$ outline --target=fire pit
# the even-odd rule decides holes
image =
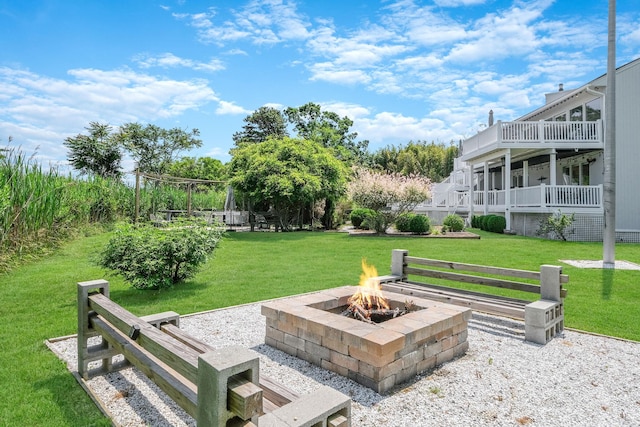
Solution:
[[[405,295],[376,290],[386,301],[390,313],[408,309],[405,314],[393,316],[383,322],[364,321],[345,315],[357,294],[363,290],[361,286],[347,286],[262,304],[262,313],[266,318],[266,343],[287,353],[347,377],[382,394],[418,374],[465,353],[468,348],[467,335],[467,322],[471,315],[470,309],[418,298],[407,301]],[[380,310],[377,308],[364,308],[364,310]]]

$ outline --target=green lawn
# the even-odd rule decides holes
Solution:
[[[169,310],[184,314],[315,290],[358,283],[362,257],[376,266],[380,274],[389,274],[391,249],[406,249],[416,256],[533,270],[538,270],[540,264],[558,264],[558,259],[602,259],[601,243],[569,243],[491,234],[478,231],[481,240],[459,240],[386,237],[353,237],[340,233],[228,233],[217,250],[214,257],[194,279],[171,290],[159,292],[132,290],[117,277],[108,277],[91,262],[91,256],[107,242],[108,235],[93,236],[74,241],[46,259],[31,263],[0,277],[0,314],[3,324],[0,336],[0,426],[73,426],[110,425],[59,360],[43,344],[44,339],[76,333],[76,282],[104,278],[111,282],[111,298],[137,315]],[[564,265],[564,272],[570,276],[569,293],[566,302],[566,326],[640,341],[640,272],[579,269]],[[640,245],[621,244],[616,247],[616,259],[640,263]]]

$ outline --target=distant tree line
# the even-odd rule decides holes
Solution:
[[[362,172],[354,174],[354,168],[371,170],[378,174],[418,178],[432,182],[439,182],[453,170],[453,163],[458,154],[457,146],[417,141],[398,146],[387,146],[372,153],[368,151],[369,141],[358,139],[358,134],[352,130],[353,121],[334,112],[325,110],[318,104],[308,103],[298,107],[277,108],[266,106],[261,107],[245,117],[242,129],[232,135],[231,161],[226,164],[209,157],[179,157],[185,152],[202,145],[198,130],[165,129],[150,124],[128,123],[114,130],[110,125],[93,122],[86,128],[87,133],[67,138],[64,143],[69,150],[68,158],[71,165],[83,174],[118,180],[122,178],[122,159],[127,155],[133,159],[141,172],[197,179],[228,181],[237,192],[237,198],[252,212],[271,210],[277,217],[283,230],[288,230],[296,221],[307,223],[317,217],[325,228],[333,228],[336,217],[336,206],[347,197],[347,184],[364,176]]]

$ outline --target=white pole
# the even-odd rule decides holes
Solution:
[[[616,137],[615,128],[616,63],[616,0],[609,0],[608,37],[607,80],[605,103],[605,144],[603,200],[604,208],[603,257],[603,268],[615,268],[615,204],[616,158],[615,141]]]

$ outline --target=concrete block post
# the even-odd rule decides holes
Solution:
[[[561,300],[560,294],[561,288],[560,276],[562,272],[562,267],[551,265],[542,265],[540,268],[540,283],[541,299],[544,300],[560,302]]]
[[[233,346],[201,354],[198,359],[197,398],[197,426],[202,427],[214,427],[227,425],[227,421],[234,416],[228,409],[228,382],[230,377],[240,374],[245,379],[257,385],[259,381],[259,359],[258,354],[241,346]],[[251,422],[257,425],[259,414],[251,417]]]
[[[525,340],[544,345],[556,336],[564,331],[564,315],[562,303],[548,300],[541,300],[530,303],[525,306]]]
[[[103,337],[100,344],[90,347],[88,343],[89,338],[99,335],[90,325],[89,318],[92,315],[88,299],[90,294],[95,293],[101,293],[109,298],[109,283],[101,279],[91,281],[77,283],[78,323],[77,351],[78,353],[78,372],[84,379],[88,379],[88,367],[89,363],[97,360],[102,360],[102,369],[107,371],[111,370],[112,364],[111,358],[115,355],[118,354]]]
[[[392,252],[392,257],[391,274],[396,275],[402,277],[402,280],[406,280],[407,276],[404,272],[405,262],[405,258],[408,254],[407,250],[398,249],[394,249]]]
[[[338,391],[327,386],[322,386],[317,390],[283,406],[270,413],[259,418],[259,427],[280,427],[284,426],[293,427],[347,427],[351,425],[351,399]]]

